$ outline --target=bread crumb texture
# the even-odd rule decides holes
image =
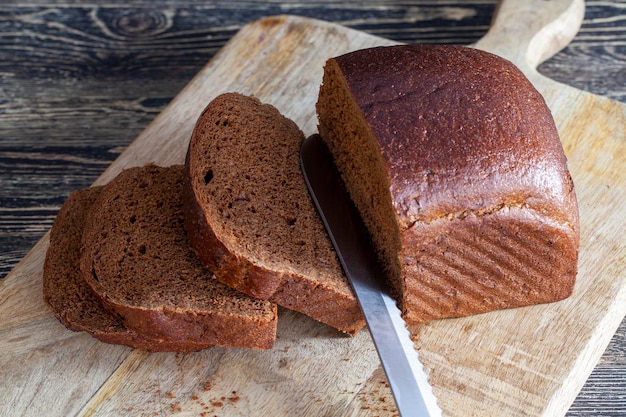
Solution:
[[[193,351],[216,345],[264,348],[272,347],[275,337],[277,314],[274,303],[252,298],[222,284],[202,265],[189,245],[183,225],[182,202],[183,166],[165,168],[149,165],[125,170],[106,186],[77,192],[68,201],[61,210],[53,228],[45,269],[44,297],[58,317],[70,329],[87,331],[101,340],[151,350]]]
[[[215,98],[200,116],[192,136],[187,156],[187,174],[192,192],[186,199],[186,226],[192,245],[205,265],[212,269],[219,280],[252,296],[271,300],[282,306],[304,313],[315,319],[352,334],[364,326],[364,319],[306,187],[299,163],[299,154],[304,135],[294,122],[282,116],[277,109],[254,98],[235,93],[228,93]]]

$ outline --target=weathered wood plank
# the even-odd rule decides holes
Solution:
[[[561,52],[539,67],[540,71],[549,77],[580,89],[626,102],[626,1],[611,2],[587,1],[586,6],[585,20],[579,33],[573,42]]]

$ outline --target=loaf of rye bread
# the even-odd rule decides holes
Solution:
[[[219,280],[232,287],[258,298],[270,300],[287,308],[298,311],[349,334],[354,334],[364,326],[364,319],[307,190],[299,165],[299,152],[304,136],[294,122],[281,115],[277,109],[254,98],[235,93],[227,93],[216,98],[207,106],[197,121],[189,146],[186,161],[187,192],[185,196],[186,228],[192,245],[205,265],[213,271]]]
[[[511,63],[494,55],[471,48],[443,45],[405,45],[356,51],[327,61],[317,103],[319,131],[332,153],[353,199],[366,223],[400,301],[405,319],[411,322],[423,322],[439,318],[464,316],[494,310],[556,301],[568,297],[573,290],[577,269],[579,235],[578,210],[573,184],[553,118],[543,98],[523,74]]]
[[[183,188],[183,165],[165,168],[149,165],[125,170],[102,189],[86,218],[82,238],[80,265],[82,276],[100,302],[108,312],[118,317],[126,328],[135,333],[152,339],[172,341],[189,350],[216,345],[232,347],[272,348],[275,338],[277,315],[276,306],[270,302],[254,299],[218,282],[211,272],[204,268],[189,245],[183,225],[182,198]]]
[[[69,329],[76,331],[83,331],[106,343],[119,344],[151,351],[180,351],[197,350],[207,347],[206,343],[197,345],[175,340],[158,339],[140,335],[127,329],[116,315],[110,314],[104,309],[82,277],[79,266],[81,239],[85,220],[102,187],[94,187],[74,192],[66,201],[58,212],[50,232],[50,244],[45,257],[43,272],[43,297],[59,321]]]

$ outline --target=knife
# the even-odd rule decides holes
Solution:
[[[342,181],[328,149],[319,135],[315,134],[306,139],[301,146],[300,163],[308,189],[326,228],[345,273],[352,286],[360,305],[394,397],[400,415],[404,417],[438,417],[442,414],[414,346],[396,303],[383,280],[382,270],[367,231]]]

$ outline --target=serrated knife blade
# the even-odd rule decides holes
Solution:
[[[305,140],[301,148],[300,159],[301,166],[307,186],[336,251],[341,264],[352,286],[365,317],[372,338],[390,386],[399,412],[402,417],[440,417],[442,413],[439,407],[403,319],[395,301],[391,296],[383,279],[382,271],[364,225],[342,182],[339,173],[325,144],[319,135],[315,134]]]

